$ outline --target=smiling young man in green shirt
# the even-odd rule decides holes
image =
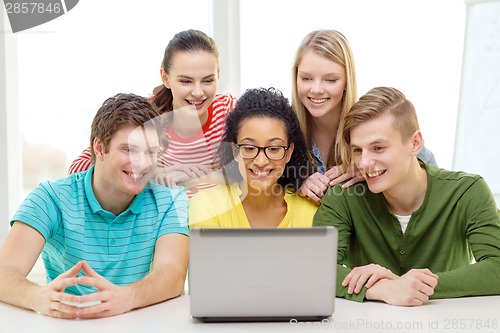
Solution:
[[[422,146],[422,137],[413,105],[396,88],[373,88],[353,106],[345,118],[341,148],[343,160],[349,165],[354,164],[367,180],[344,190],[340,185],[330,188],[324,198],[314,218],[314,226],[333,225],[339,229],[337,296],[359,301],[366,299],[383,301],[392,305],[412,306],[421,305],[431,298],[446,298],[500,294],[500,216],[493,195],[482,177],[461,172],[444,170],[422,162],[416,157]]]

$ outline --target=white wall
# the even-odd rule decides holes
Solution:
[[[75,8],[59,18],[34,28],[13,34],[10,28],[3,4],[0,5],[1,25],[0,38],[1,52],[0,60],[5,66],[1,72],[0,127],[0,245],[9,231],[8,222],[25,196],[22,186],[22,140],[33,144],[49,146],[66,151],[68,164],[89,144],[90,126],[95,113],[105,99],[119,92],[131,92],[143,95],[149,95],[155,86],[161,84],[159,70],[165,47],[176,32],[190,28],[203,30],[211,35],[211,0],[185,0],[181,2],[148,0],[139,2],[114,0],[86,0],[79,2]],[[35,280],[43,282],[43,268],[39,261],[33,271]]]
[[[47,143],[66,151],[71,162],[88,145],[91,121],[97,110],[105,99],[119,92],[131,92],[143,95],[150,95],[154,87],[161,84],[159,72],[164,50],[168,42],[176,32],[190,28],[211,32],[211,0],[158,1],[86,0],[78,3],[76,7],[63,16],[33,29],[17,33],[18,45],[20,103],[22,127],[24,139],[32,143]]]

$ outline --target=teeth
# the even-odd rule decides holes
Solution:
[[[380,175],[385,171],[376,171],[368,173],[368,176],[371,177],[375,177]]]
[[[271,172],[269,171],[262,171],[252,170],[256,175],[261,176],[265,176],[269,174]]]
[[[326,101],[328,99],[324,98],[320,99],[310,98],[311,101],[315,103],[322,103]]]
[[[145,175],[144,173],[136,174],[129,172],[125,172],[127,175],[133,177],[136,182],[137,180],[138,179],[144,176]]]
[[[203,101],[187,101],[192,105],[199,105],[203,103]]]

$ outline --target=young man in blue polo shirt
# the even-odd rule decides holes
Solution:
[[[10,232],[0,252],[0,301],[50,316],[62,318],[92,318],[112,316],[178,296],[182,293],[188,262],[187,197],[182,189],[162,187],[151,180],[155,172],[157,156],[160,152],[163,129],[161,119],[155,108],[145,98],[130,94],[119,94],[106,100],[94,118],[91,133],[91,149],[94,165],[87,171],[56,180],[42,183],[29,194],[12,219]],[[47,275],[47,284],[41,287],[25,279],[41,252]]]
[[[354,164],[367,181],[342,190],[341,185],[328,189],[314,218],[314,225],[334,225],[339,231],[337,278],[337,296],[359,301],[366,299],[383,301],[389,304],[404,306],[416,306],[424,304],[429,298],[452,298],[456,297],[500,294],[500,215],[491,192],[483,178],[462,172],[439,169],[418,159],[417,155],[422,147],[422,135],[419,129],[415,109],[402,93],[393,88],[382,87],[372,89],[355,103],[345,118],[342,136],[342,159],[349,165]]]

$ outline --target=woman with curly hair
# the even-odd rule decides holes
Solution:
[[[317,206],[310,200],[297,195],[298,190],[307,177],[312,174],[312,168],[308,156],[307,147],[296,116],[287,100],[279,90],[259,88],[246,90],[226,120],[226,132],[219,150],[222,169],[228,184],[198,192],[191,200],[189,211],[190,227],[234,228],[267,227],[310,227]]]

